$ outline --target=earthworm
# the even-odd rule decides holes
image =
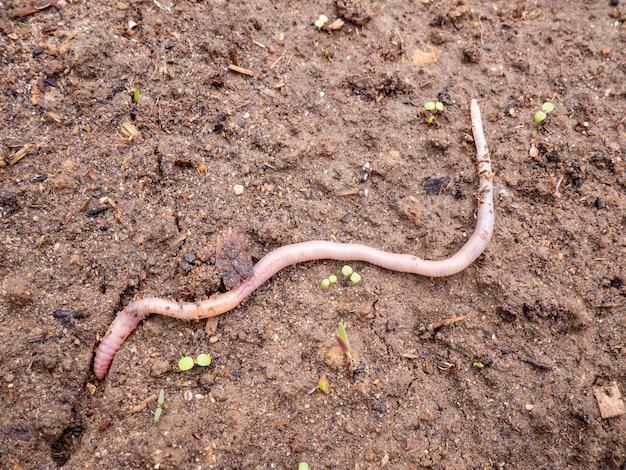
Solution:
[[[213,296],[207,300],[195,303],[181,303],[159,298],[146,298],[131,302],[118,313],[96,350],[93,369],[96,377],[101,380],[106,374],[114,356],[129,335],[147,315],[154,313],[187,320],[195,320],[216,316],[232,310],[261,285],[284,268],[298,263],[324,259],[347,261],[364,261],[394,271],[412,273],[429,277],[441,277],[453,275],[463,270],[481,255],[491,239],[495,221],[493,197],[493,175],[479,108],[476,100],[471,100],[471,117],[474,140],[477,154],[476,163],[479,182],[477,220],[475,230],[467,242],[454,254],[446,259],[435,261],[421,259],[413,255],[385,252],[363,244],[341,243],[318,240],[286,245],[278,248],[265,255],[253,268],[252,275],[232,290]]]

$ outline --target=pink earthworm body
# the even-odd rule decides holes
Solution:
[[[454,255],[439,261],[424,260],[409,254],[399,254],[382,251],[365,245],[324,241],[311,241],[282,246],[267,254],[254,266],[252,275],[236,288],[198,303],[181,303],[159,298],[147,298],[131,302],[117,315],[97,348],[94,363],[94,374],[99,379],[104,378],[115,354],[129,335],[147,315],[154,313],[187,320],[196,320],[216,316],[232,310],[261,285],[284,268],[298,263],[324,259],[347,261],[364,261],[390,270],[411,273],[429,277],[441,277],[453,275],[463,270],[481,255],[491,239],[495,221],[493,197],[493,175],[479,108],[475,99],[471,101],[471,118],[477,157],[476,163],[479,181],[477,226],[469,239]]]

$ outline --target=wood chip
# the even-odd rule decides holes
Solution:
[[[453,324],[464,320],[467,319],[467,315],[461,315],[463,316],[458,316],[450,318],[437,322],[429,324],[428,329],[433,331]]]
[[[7,13],[8,17],[13,19],[18,18],[23,18],[32,14],[39,12],[57,4],[59,0],[49,0],[45,2],[34,2],[30,5],[16,8],[9,10]]]
[[[143,411],[147,406],[150,402],[157,399],[157,395],[153,394],[146,398],[136,405],[129,407],[128,410],[129,413],[135,413]]]
[[[594,387],[593,391],[599,407],[601,416],[604,419],[620,416],[626,413],[625,405],[621,397],[619,389],[615,381],[606,386]]]
[[[41,90],[39,86],[39,80],[34,78],[31,82],[31,102],[33,106],[39,106],[41,103],[41,94],[42,96]]]
[[[357,188],[352,188],[354,189],[349,189],[341,191],[336,194],[339,196],[351,196],[359,194],[359,189]]]
[[[437,62],[438,58],[438,51],[434,46],[428,45],[425,50],[415,49],[412,54],[412,62],[416,65],[424,65],[433,63]]]
[[[341,19],[340,18],[335,20],[327,26],[327,29],[332,30],[330,31],[338,30],[346,23]]]
[[[136,127],[131,123],[127,121],[128,122],[124,122],[120,125],[120,129],[128,141],[129,143],[138,136],[139,136],[140,133]]]
[[[71,41],[77,36],[78,32],[76,31],[70,31],[65,33],[65,37],[66,37],[65,41],[59,46],[58,51],[59,54],[65,54],[69,49]]]
[[[54,112],[50,111],[46,112],[46,117],[53,122],[60,125],[64,122],[63,121],[60,115]]]
[[[231,63],[228,67],[229,70],[245,75],[250,76],[254,76],[254,72],[252,70],[248,69],[232,64]]]
[[[16,152],[9,162],[12,166],[18,162],[23,158],[32,152],[35,148],[36,147],[32,144],[25,144],[21,149]]]

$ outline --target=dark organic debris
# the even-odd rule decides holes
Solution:
[[[105,212],[110,209],[110,206],[102,206],[104,207],[99,207],[91,209],[86,212],[87,217],[95,217]]]
[[[427,178],[424,183],[423,186],[428,196],[429,195],[438,195],[441,191],[447,187],[451,180],[450,176],[446,176],[442,177],[435,177]]]
[[[89,315],[83,310],[75,310],[58,309],[53,312],[53,317],[57,319],[75,318],[79,319],[87,317]]]
[[[224,286],[229,290],[237,286],[243,281],[252,275],[253,265],[251,257],[247,249],[246,244],[242,236],[233,230],[228,230],[223,236],[219,237],[216,248],[216,266],[223,280]]]
[[[553,367],[549,364],[538,361],[528,356],[519,354],[518,357],[519,360],[532,366],[538,369],[548,371],[552,371]]]

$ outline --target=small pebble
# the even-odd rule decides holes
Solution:
[[[220,337],[217,335],[213,336],[212,335],[209,339],[209,341],[212,345],[213,344],[217,342],[218,342]]]
[[[528,403],[526,404],[525,405],[525,409],[529,411],[533,410],[534,409],[534,405]]]
[[[63,359],[61,365],[64,371],[68,372],[72,370],[73,366],[73,361],[72,359],[68,357]]]
[[[14,374],[10,373],[8,373],[4,375],[4,380],[8,383],[13,382],[15,378]]]
[[[244,186],[240,184],[235,184],[233,187],[233,191],[235,195],[239,195],[243,194],[244,190]]]

